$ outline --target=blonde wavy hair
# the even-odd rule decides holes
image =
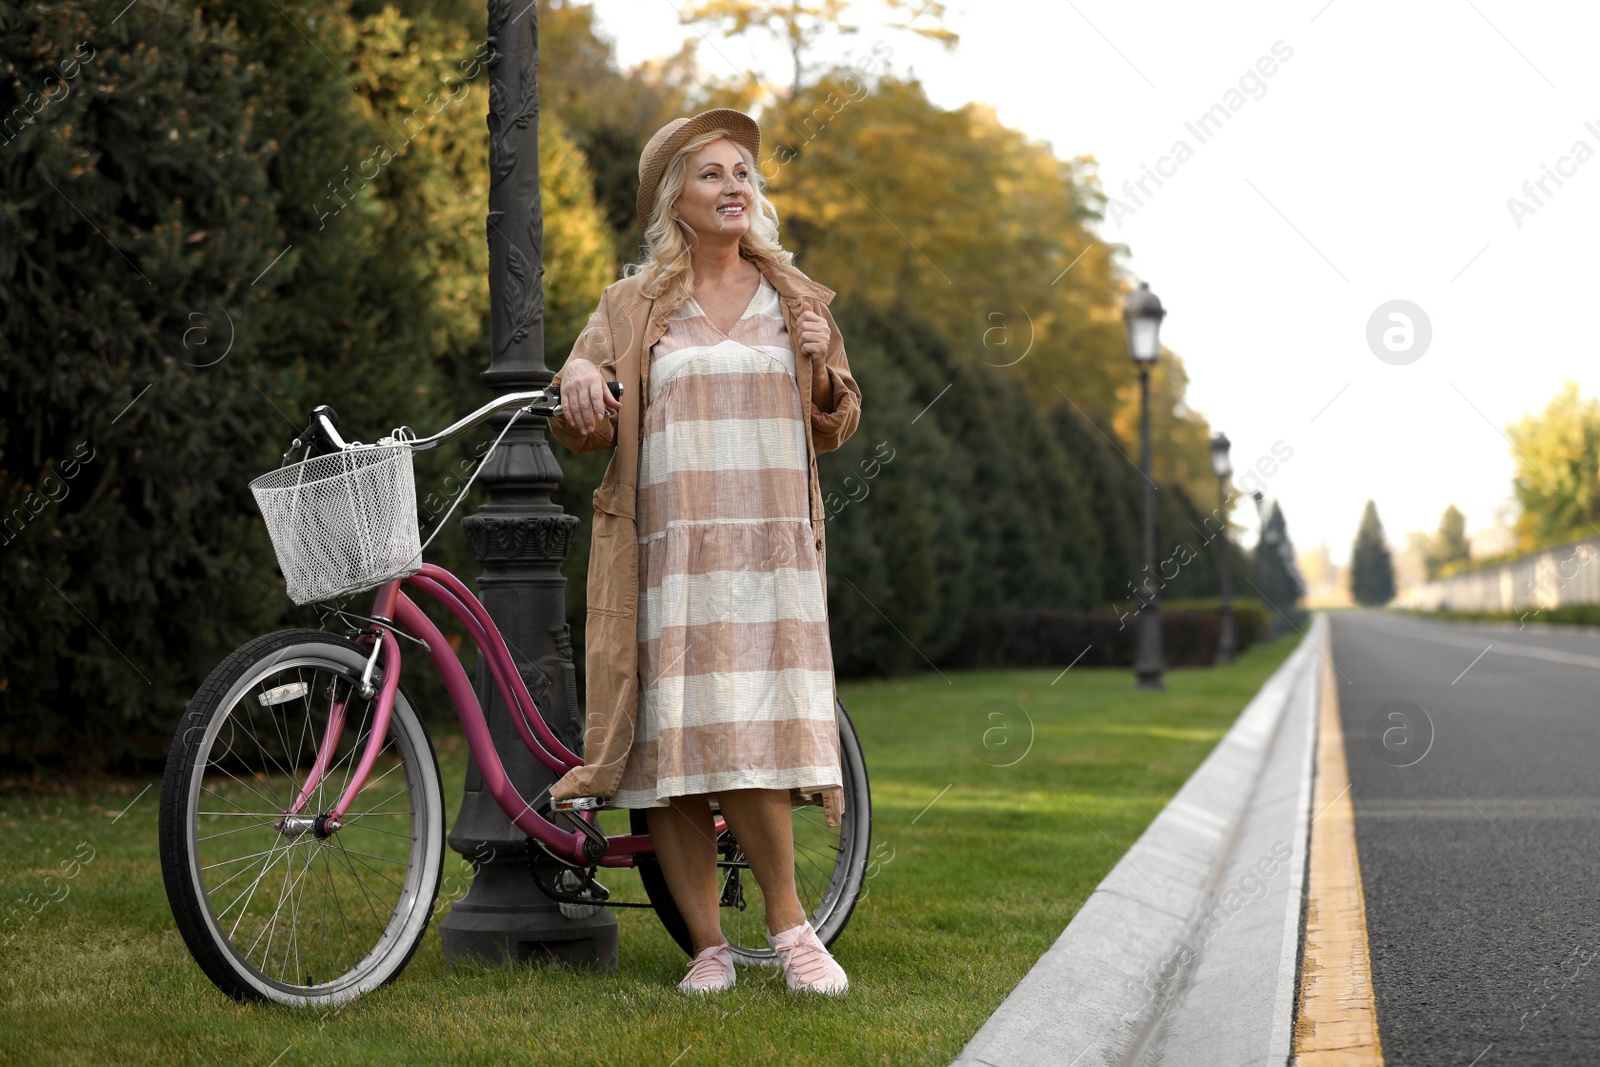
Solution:
[[[694,281],[690,256],[690,238],[694,232],[673,218],[673,206],[687,183],[687,159],[698,150],[722,138],[734,144],[754,178],[751,183],[753,206],[750,225],[739,241],[740,254],[753,259],[767,259],[786,266],[793,261],[793,253],[783,249],[778,238],[779,213],[765,194],[766,179],[748,149],[734,141],[729,131],[718,128],[692,138],[677,150],[664,172],[649,224],[645,227],[645,257],[639,262],[626,264],[621,276],[643,275],[641,293],[648,298],[661,299],[669,310],[677,308],[692,296]]]

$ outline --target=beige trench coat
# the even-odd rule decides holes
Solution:
[[[643,402],[648,390],[648,351],[665,332],[671,309],[640,293],[641,280],[637,274],[608,286],[568,358],[594,362],[606,380],[624,384],[621,406],[610,419],[601,419],[587,436],[577,434],[558,418],[547,419],[552,437],[577,453],[612,447],[614,455],[594,496],[585,644],[586,688],[585,765],[567,773],[552,786],[551,797],[612,796],[618,787],[635,732],[639,700],[637,617],[638,563],[636,508]],[[824,511],[815,456],[836,449],[854,433],[860,418],[861,392],[849,369],[842,339],[827,305],[836,294],[793,267],[746,253],[778,292],[788,333],[796,340],[797,380],[804,409],[810,466],[810,514],[826,597]],[[830,324],[830,344],[825,359],[833,395],[833,411],[817,411],[811,403],[812,357],[801,351],[798,342],[802,298]],[[842,810],[842,791],[835,789],[823,793],[830,824]],[[556,373],[551,384],[559,388],[561,372]]]

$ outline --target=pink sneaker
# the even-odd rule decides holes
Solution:
[[[846,974],[817,936],[811,924],[807,921],[792,929],[775,934],[768,934],[768,940],[781,962],[788,987],[797,991],[830,994],[842,994],[849,988]]]
[[[725,942],[719,945],[704,950],[693,959],[686,976],[679,984],[678,988],[685,993],[707,993],[725,990],[734,987],[736,975],[730,946]]]

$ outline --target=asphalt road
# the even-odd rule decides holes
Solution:
[[[1501,629],[1363,612],[1331,614],[1333,657],[1345,734],[1380,1031],[1387,1063],[1483,1067],[1600,1064],[1600,634]]]

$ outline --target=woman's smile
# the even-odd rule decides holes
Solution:
[[[704,147],[688,161],[689,175],[675,205],[684,224],[699,233],[742,235],[750,226],[749,208],[754,196],[750,192],[753,176],[738,147],[728,140],[722,139]],[[736,220],[744,223],[743,227],[735,226]]]

